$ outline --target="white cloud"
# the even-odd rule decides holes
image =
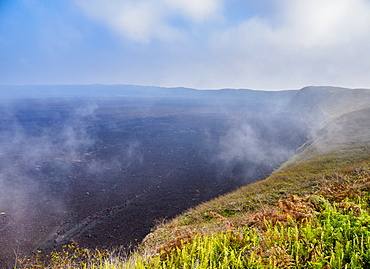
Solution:
[[[286,19],[284,27],[286,27],[286,34],[290,34],[296,39],[301,41],[301,43],[308,47],[315,46],[328,46],[343,43],[347,43],[351,40],[361,38],[364,34],[369,36],[370,22],[370,2],[365,0],[304,0],[296,1],[290,0],[286,2],[286,11],[283,15]]]
[[[77,2],[79,5],[88,16],[100,21],[106,25],[112,30],[119,34],[124,36],[129,39],[136,41],[140,41],[144,42],[151,38],[162,24],[158,17],[157,10],[148,3],[137,1],[127,1],[109,0],[105,1],[97,0],[81,0]],[[167,29],[161,29],[161,35],[166,35]]]
[[[189,83],[190,78],[200,87],[243,87],[262,89],[268,89],[294,87],[298,88],[307,85],[337,85],[351,87],[370,87],[370,81],[370,14],[370,2],[365,0],[285,0],[278,10],[280,13],[268,18],[256,17],[247,19],[243,22],[221,31],[214,31],[209,37],[208,47],[195,56],[188,60],[196,62],[187,73],[187,78],[182,79],[182,83]],[[206,53],[207,57],[201,56],[205,60],[202,64],[196,63],[201,53]],[[178,77],[174,73],[174,77],[168,78],[173,82]]]
[[[158,1],[144,0],[139,1],[133,0],[78,0],[77,3],[87,15],[102,22],[115,31],[127,39],[139,42],[149,42],[152,38],[163,40],[175,40],[182,36],[182,29],[171,24],[171,20],[176,17],[180,17],[186,21],[195,23],[199,23],[213,18],[220,9],[221,4],[220,0],[204,0],[200,1],[190,0],[185,1],[179,0],[156,0]]]
[[[221,0],[201,0],[203,1],[195,0],[164,0],[163,2],[170,7],[174,8],[178,12],[180,12],[187,17],[188,17],[197,22],[203,21],[212,17],[220,11],[222,7],[222,3]]]

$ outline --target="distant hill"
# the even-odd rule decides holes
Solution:
[[[310,131],[309,138],[309,142],[300,149],[305,151],[305,155],[302,151],[302,156],[314,156],[343,148],[350,148],[363,147],[369,144],[370,140],[370,89],[351,89],[331,87],[307,87],[300,90],[290,102],[287,107],[290,113],[297,115],[309,126]]]
[[[299,90],[286,107],[293,113],[298,115],[308,122],[308,124],[317,127],[325,121],[331,120],[350,112],[370,107],[370,89],[352,89],[333,87],[306,87]]]
[[[87,98],[110,98],[114,97],[118,98],[129,97],[156,98],[177,98],[207,100],[238,100],[247,103],[263,103],[283,105],[287,104],[291,99],[295,95],[296,91],[258,91],[246,89],[231,89],[209,90],[199,90],[179,87],[175,88],[170,88],[150,86],[122,85],[12,85],[8,86],[4,85],[0,85],[0,100],[6,100],[18,98],[70,98],[74,97]]]

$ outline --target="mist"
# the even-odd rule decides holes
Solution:
[[[38,249],[46,252],[70,242],[86,247],[132,247],[148,233],[158,219],[171,218],[191,207],[247,184],[265,177],[294,153],[295,149],[306,141],[306,130],[299,120],[284,112],[284,107],[294,93],[273,93],[274,98],[264,99],[267,93],[239,90],[234,98],[230,90],[203,92],[187,89],[142,88],[137,93],[126,85],[126,91],[116,86],[107,87],[107,92],[95,90],[104,86],[65,86],[59,91],[48,91],[46,85],[38,88],[22,86],[24,91],[31,90],[26,98],[20,98],[20,91],[1,100],[0,141],[0,212],[5,212],[0,217],[1,243],[0,262],[4,264]],[[32,90],[36,95],[31,98]]]
[[[265,113],[261,112],[257,114],[249,112],[232,115],[227,124],[227,130],[224,135],[218,138],[218,148],[215,160],[218,164],[220,175],[248,180],[252,178],[253,181],[260,176],[265,176],[267,172],[277,168],[286,160],[295,153],[297,147],[305,138],[305,126],[297,119],[281,111],[279,112],[265,111]]]

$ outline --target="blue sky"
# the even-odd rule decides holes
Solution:
[[[0,0],[0,85],[23,84],[126,84],[192,87],[202,89],[235,88],[266,89],[291,89],[311,85],[328,85],[348,87],[370,87],[370,0],[184,0],[63,0],[55,1],[33,0]]]

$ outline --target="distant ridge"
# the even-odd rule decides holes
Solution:
[[[305,149],[305,155],[303,151],[301,156],[315,156],[318,154],[322,154],[351,145],[351,147],[361,147],[370,142],[370,89],[352,89],[333,87],[305,87],[298,92],[288,105],[287,108],[291,113],[300,117],[310,129],[309,142],[300,150]]]
[[[200,90],[189,88],[178,87],[170,88],[151,86],[123,85],[102,85],[98,84],[96,85],[22,85],[0,86],[0,96],[1,100],[6,100],[18,98],[106,98],[113,97],[120,98],[127,97],[150,98],[175,98],[190,99],[213,100],[231,100],[242,101],[248,103],[267,103],[281,105],[286,105],[296,93],[296,90],[282,91],[264,91],[245,89],[231,89],[209,90]]]

